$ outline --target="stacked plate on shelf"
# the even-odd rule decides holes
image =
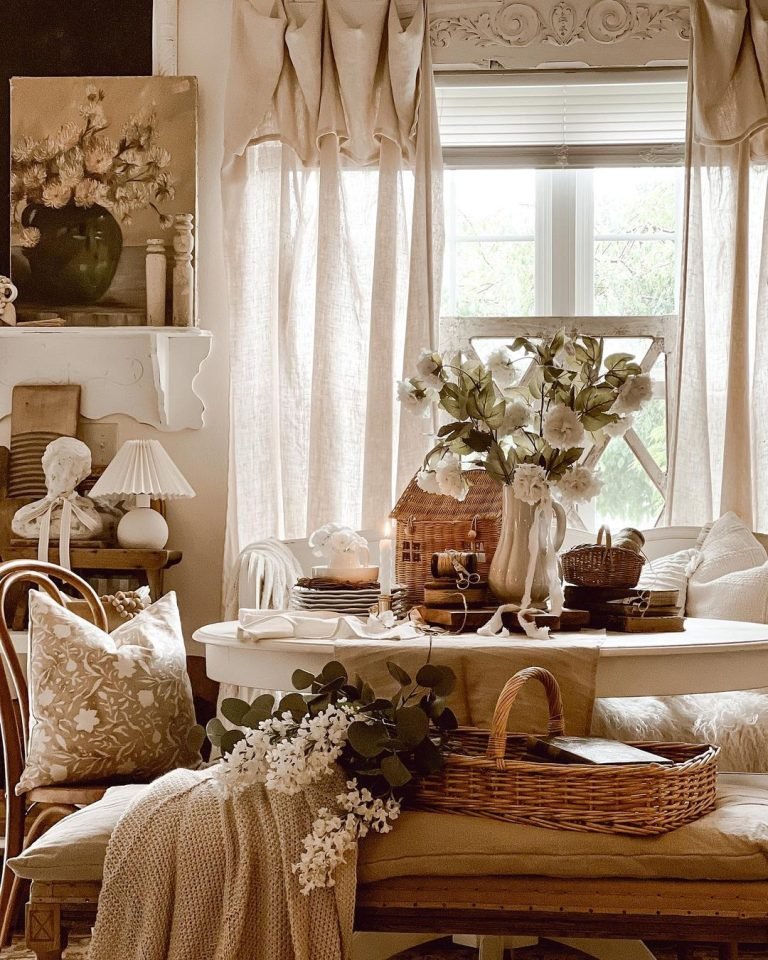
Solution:
[[[325,585],[318,587],[297,584],[293,587],[291,605],[293,609],[307,611],[332,611],[345,615],[367,616],[370,608],[376,603],[380,595],[378,583],[362,584],[353,586],[340,583],[338,586]],[[397,619],[403,619],[408,613],[406,586],[394,586],[392,593],[392,609]]]

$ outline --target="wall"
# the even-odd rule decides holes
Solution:
[[[200,108],[199,152],[199,219],[197,232],[199,275],[199,315],[202,326],[214,331],[213,349],[198,378],[198,391],[206,406],[205,425],[201,430],[164,433],[125,417],[110,417],[106,420],[118,423],[119,442],[133,438],[158,437],[198,493],[194,499],[169,503],[170,546],[185,553],[181,564],[166,574],[166,587],[177,590],[188,643],[195,627],[221,619],[222,566],[227,490],[228,412],[228,322],[225,304],[225,282],[221,235],[220,171],[224,96],[229,28],[229,0],[181,0],[179,14],[179,74],[199,76]],[[8,443],[9,418],[0,423],[0,444]],[[190,646],[190,652],[202,652],[202,648]]]
[[[195,499],[168,503],[168,517],[172,546],[185,552],[182,563],[168,572],[165,585],[177,591],[188,642],[192,631],[200,625],[221,619],[222,569],[227,490],[228,422],[228,325],[223,257],[220,182],[223,111],[229,31],[229,3],[225,0],[179,0],[179,74],[199,77],[199,218],[197,234],[199,275],[199,314],[201,326],[214,331],[213,349],[198,378],[198,391],[205,404],[205,426],[200,430],[164,434],[125,418],[109,418],[119,420],[120,440],[153,436],[159,438],[197,492]]]

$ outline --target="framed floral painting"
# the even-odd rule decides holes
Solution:
[[[13,278],[20,292],[17,308],[21,319],[42,319],[56,314],[72,325],[117,325],[146,323],[145,259],[148,239],[159,240],[166,247],[169,296],[172,275],[174,215],[197,213],[197,85],[194,77],[156,76],[152,77],[14,78],[11,82],[11,233]]]

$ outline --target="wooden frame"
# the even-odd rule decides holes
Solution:
[[[107,631],[107,615],[98,597],[87,583],[70,571],[42,561],[15,560],[0,564],[0,652],[2,659],[0,674],[0,730],[2,735],[5,782],[5,830],[2,878],[0,885],[0,948],[9,940],[23,882],[10,871],[6,861],[20,854],[25,845],[34,841],[57,821],[81,806],[94,802],[102,796],[105,788],[97,787],[57,786],[37,788],[17,797],[15,789],[24,768],[29,731],[29,694],[26,679],[13,643],[6,615],[14,606],[19,589],[34,585],[63,605],[63,597],[53,578],[75,589],[87,604],[94,624]]]
[[[153,5],[153,74],[158,75],[175,75],[178,71],[178,0],[154,0]]]
[[[358,887],[355,931],[378,933],[480,934],[491,937],[523,935],[612,939],[616,940],[663,939],[686,942],[711,941],[722,943],[721,956],[730,960],[738,956],[737,943],[768,943],[768,881],[710,881],[587,879],[559,879],[536,877],[414,877],[394,879]],[[60,960],[69,928],[93,922],[96,914],[100,883],[33,882],[27,910],[27,944],[40,960]],[[362,954],[353,954],[353,960],[366,960]]]

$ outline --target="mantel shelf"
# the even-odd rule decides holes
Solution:
[[[81,385],[81,414],[87,418],[96,419],[123,413],[162,430],[172,431],[203,426],[204,405],[195,388],[195,382],[202,364],[211,351],[212,332],[196,328],[152,327],[0,327],[0,418],[10,415],[12,390],[15,385],[35,383],[54,384],[77,383]]]

